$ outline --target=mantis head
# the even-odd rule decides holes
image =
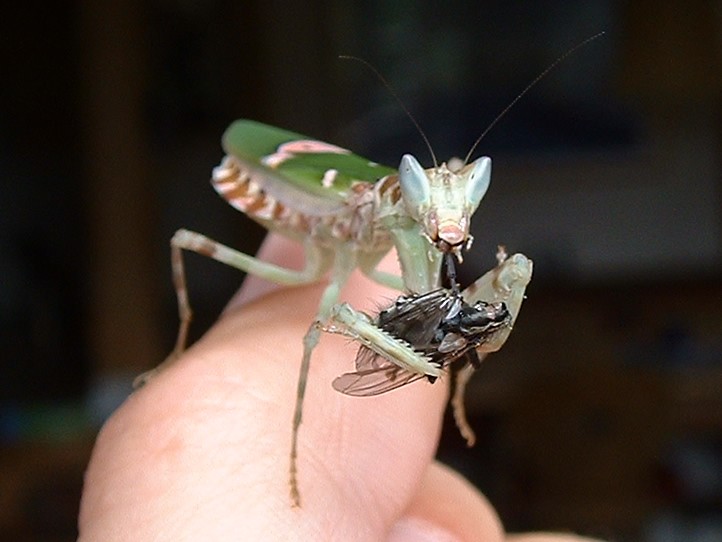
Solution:
[[[420,224],[424,235],[442,252],[452,252],[460,259],[462,250],[470,245],[472,238],[469,233],[470,219],[488,189],[491,172],[491,158],[482,157],[456,171],[449,169],[445,163],[425,171],[413,156],[406,154],[402,158],[399,170],[399,183],[406,210],[413,219]]]

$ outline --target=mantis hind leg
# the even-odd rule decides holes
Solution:
[[[179,328],[175,346],[170,355],[157,367],[138,376],[134,382],[134,387],[140,387],[182,354],[186,347],[189,329],[192,318],[192,311],[189,300],[183,256],[183,251],[191,251],[210,258],[250,274],[276,283],[288,285],[298,285],[311,283],[320,279],[329,266],[329,257],[319,248],[310,243],[305,246],[306,260],[305,267],[301,270],[292,270],[263,261],[226,246],[201,234],[180,228],[171,239],[171,262],[174,286],[177,298],[179,317]]]
[[[291,498],[293,506],[300,507],[300,493],[298,485],[298,468],[297,464],[298,450],[298,439],[299,429],[302,422],[303,405],[308,377],[311,355],[319,341],[321,332],[329,318],[332,308],[338,301],[342,287],[355,267],[355,262],[351,254],[342,252],[337,257],[331,281],[324,291],[320,303],[317,317],[306,333],[303,340],[303,355],[298,378],[296,400],[292,424],[292,438],[290,455],[289,480]]]
[[[468,421],[464,402],[466,387],[471,377],[476,369],[472,364],[468,364],[457,371],[455,379],[453,396],[450,401],[455,422],[460,433],[465,440],[468,447],[473,447],[476,441],[476,436]]]
[[[311,355],[320,338],[320,328],[315,321],[308,330],[303,340],[303,356],[298,378],[296,400],[292,424],[292,438],[290,455],[289,478],[290,491],[292,503],[295,507],[300,507],[300,494],[298,486],[298,468],[297,464],[298,450],[298,434],[302,419],[303,404],[308,377]]]

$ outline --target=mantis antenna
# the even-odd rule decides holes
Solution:
[[[604,35],[606,31],[602,31],[587,38],[560,56],[546,68],[525,87],[493,120],[475,141],[468,152],[463,162],[465,166],[479,144],[491,130],[516,104],[525,95],[550,72],[564,60],[575,52],[589,43]],[[438,161],[428,138],[423,129],[386,78],[369,62],[362,58],[350,55],[339,55],[339,59],[356,61],[367,67],[381,82],[387,89],[413,124],[422,138],[430,153],[435,168],[438,168]]]
[[[359,57],[348,55],[339,55],[339,59],[349,60],[353,60],[361,63],[374,73],[376,76],[387,89],[400,106],[407,116],[411,121],[421,136],[429,151],[433,161],[434,167],[438,169],[438,161],[428,138],[415,118],[400,98],[395,90],[382,74],[369,62]]]
[[[524,96],[542,79],[565,59],[576,51],[589,43],[605,34],[605,30],[587,38],[560,56],[546,68],[533,80],[504,108],[481,134],[473,144],[466,156],[463,163],[466,166],[471,156],[481,141],[503,116]]]

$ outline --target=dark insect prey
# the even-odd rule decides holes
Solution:
[[[496,332],[511,325],[511,316],[504,302],[490,303],[478,301],[471,305],[466,302],[453,281],[453,289],[440,288],[427,293],[399,296],[392,306],[380,312],[375,322],[376,326],[394,338],[404,341],[439,368],[445,368],[456,361],[461,361],[477,369],[481,361],[476,349],[492,338]],[[354,362],[357,371],[341,375],[333,381],[333,388],[344,394],[355,396],[373,396],[398,388],[426,377],[434,383],[435,377],[408,371],[365,346],[361,346]]]

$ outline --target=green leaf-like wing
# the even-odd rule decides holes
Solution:
[[[328,204],[345,201],[353,184],[357,182],[374,182],[383,177],[396,173],[395,169],[377,164],[334,145],[314,140],[300,134],[249,120],[237,120],[227,129],[223,137],[223,146],[226,152],[270,184],[272,192],[282,192],[288,197],[290,193],[301,191],[304,200],[311,198],[324,208]]]

